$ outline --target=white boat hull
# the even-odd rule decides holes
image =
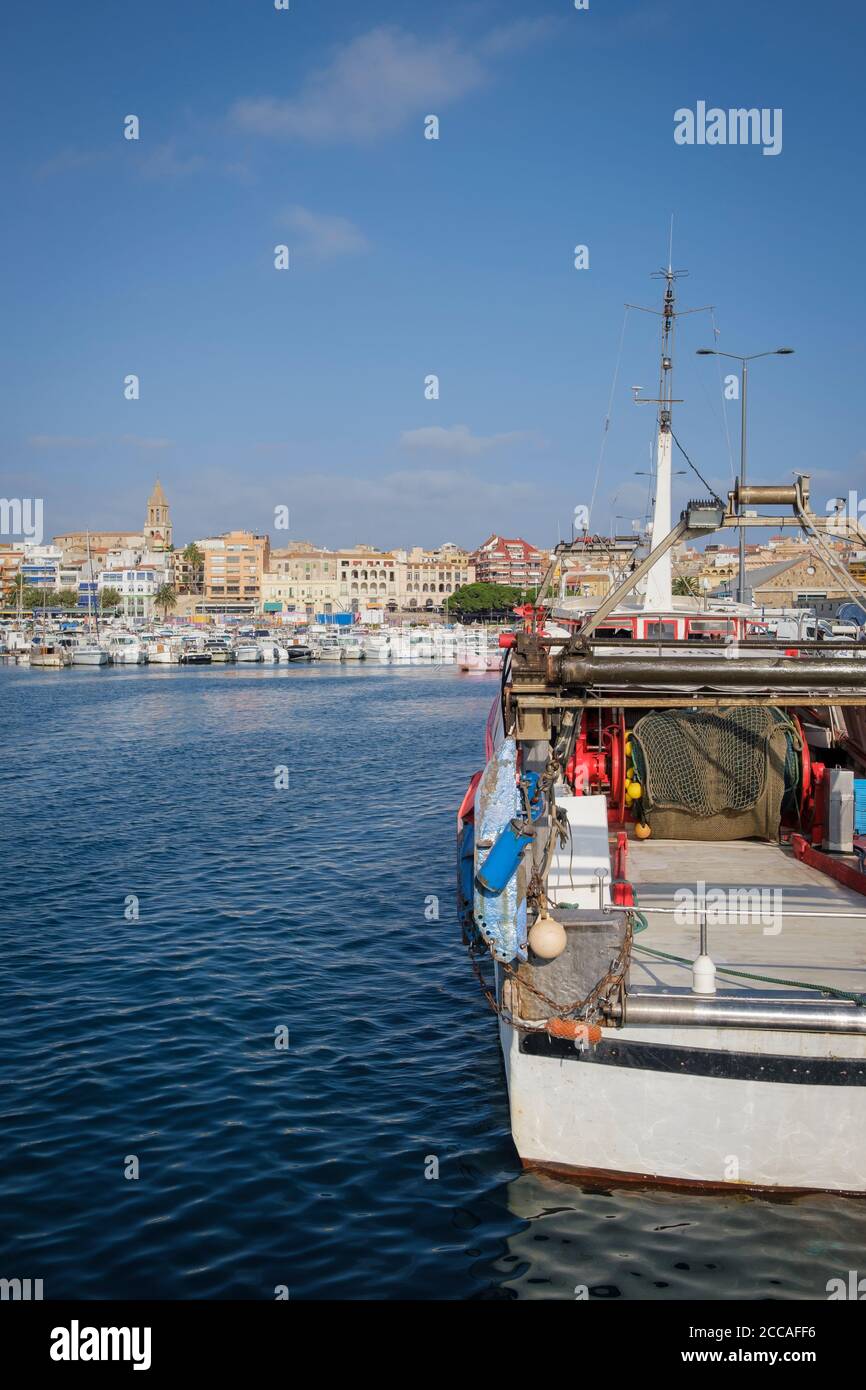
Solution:
[[[143,650],[139,648],[126,648],[122,646],[113,646],[111,650],[112,661],[116,664],[143,664],[148,660]]]
[[[590,1178],[630,1180],[687,1187],[852,1192],[866,1192],[866,1038],[742,1030],[636,1028],[606,1029],[596,1052],[579,1053],[572,1043],[557,1043],[564,1057],[526,1055],[516,1029],[502,1022],[500,1028],[515,1145],[524,1165]],[[817,1074],[826,1084],[812,1084],[809,1077]]]
[[[110,658],[107,651],[98,649],[86,649],[82,650],[73,650],[72,657],[72,664],[77,665],[100,666],[110,664]]]

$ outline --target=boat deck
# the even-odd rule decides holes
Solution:
[[[630,983],[631,990],[691,990],[691,963],[700,950],[700,885],[705,885],[709,954],[717,966],[718,992],[803,993],[796,985],[775,985],[722,975],[724,965],[776,978],[866,993],[866,897],[796,859],[790,847],[753,841],[699,842],[629,839],[627,872],[649,927],[635,936]],[[644,947],[686,958],[688,965],[653,957]]]

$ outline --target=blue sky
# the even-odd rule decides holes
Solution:
[[[750,384],[750,476],[769,481],[811,471],[816,502],[864,485],[863,8],[851,0],[820,6],[801,0],[731,0],[723,6],[600,0],[577,12],[572,1],[293,0],[285,13],[268,0],[89,0],[85,6],[46,0],[6,16],[1,97],[6,210],[1,221],[2,495],[44,497],[46,530],[139,526],[153,478],[162,477],[180,542],[238,525],[272,532],[275,506],[290,506],[293,535],[327,545],[477,543],[494,530],[550,545],[592,495],[626,302],[655,303],[671,213],[682,306],[714,304],[719,348],[744,354],[790,344],[797,355],[755,363]],[[656,385],[656,320],[629,314],[592,526],[626,528],[645,512],[652,409],[631,404],[631,385]],[[717,363],[693,353],[714,340],[708,314],[682,320],[676,359],[676,434],[704,474],[726,490],[738,448],[739,404],[723,400]],[[783,152],[773,158],[754,146],[676,146],[673,111],[701,100],[718,107],[783,108]],[[692,476],[676,478],[675,503],[703,490]],[[140,375],[141,399],[124,400],[126,374]],[[276,244],[290,246],[291,269],[273,269]],[[140,140],[122,138],[127,114],[141,118]],[[440,140],[424,140],[424,116],[440,117]],[[589,246],[589,270],[573,269],[575,244]],[[424,399],[424,378],[439,375],[440,400]]]

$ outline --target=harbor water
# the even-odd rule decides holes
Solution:
[[[434,668],[346,666],[74,668],[63,672],[0,666],[4,743],[0,782],[4,835],[0,882],[2,1076],[0,1080],[0,1277],[43,1279],[44,1298],[289,1298],[554,1299],[826,1299],[827,1281],[866,1268],[866,1203],[831,1196],[787,1200],[595,1189],[520,1171],[511,1142],[496,1025],[461,946],[454,901],[454,816],[470,775],[483,761],[482,733],[498,678]]]

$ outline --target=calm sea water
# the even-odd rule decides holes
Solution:
[[[826,1280],[866,1266],[866,1202],[829,1198],[778,1201],[599,1191],[521,1172],[511,1143],[495,1025],[462,951],[454,906],[454,816],[469,776],[480,764],[483,726],[496,679],[411,668],[128,668],[39,672],[0,668],[2,852],[0,856],[0,1277],[43,1278],[45,1297],[269,1298],[284,1284],[293,1298],[572,1298],[579,1283],[604,1299],[825,1298]],[[288,768],[288,789],[274,787],[280,767]]]

